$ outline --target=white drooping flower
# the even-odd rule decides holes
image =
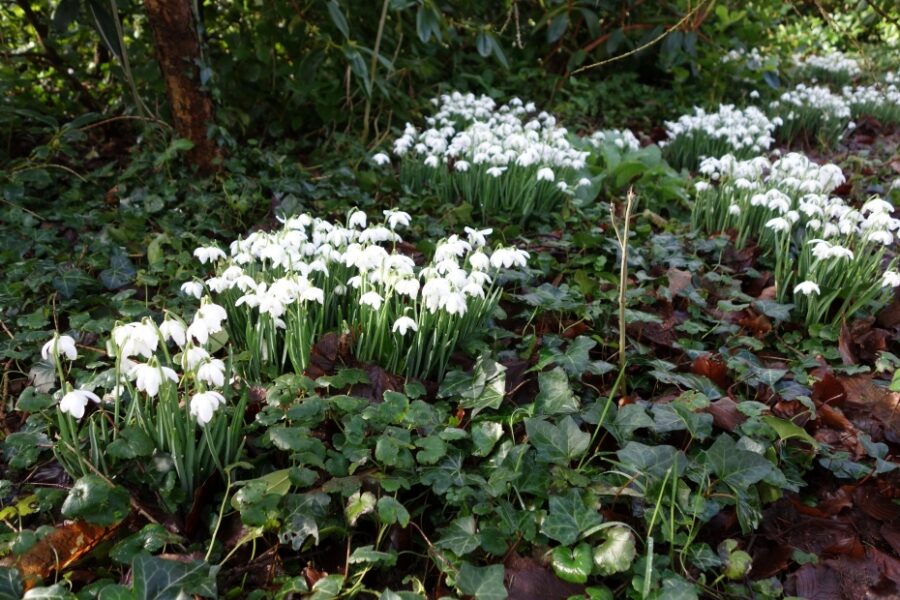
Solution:
[[[353,228],[365,229],[367,220],[366,214],[359,210],[354,210],[350,215],[348,221],[348,227]]]
[[[205,349],[194,346],[190,346],[182,353],[181,364],[182,368],[188,371],[193,371],[201,364],[205,361],[210,358],[210,354]]]
[[[76,419],[80,420],[83,416],[88,402],[90,400],[96,403],[100,403],[100,398],[92,392],[78,389],[70,391],[63,396],[59,403],[59,409],[63,412],[69,414]]]
[[[554,181],[555,176],[553,171],[550,167],[545,167],[538,170],[537,175],[537,181],[546,181],[550,182]]]
[[[208,247],[199,247],[194,250],[194,256],[203,264],[204,264],[226,258],[226,255],[224,251],[214,246]]]
[[[383,302],[383,297],[374,291],[370,291],[363,294],[360,298],[360,303],[370,307],[376,311],[380,309]]]
[[[159,335],[155,327],[146,321],[128,323],[115,327],[112,332],[112,338],[119,351],[119,355],[126,358],[134,356],[141,356],[148,358],[153,356],[159,344]]]
[[[199,282],[195,281],[189,281],[182,284],[180,289],[185,295],[192,296],[198,299],[200,299],[203,293],[203,284]]]
[[[406,316],[402,316],[395,320],[391,330],[395,333],[399,332],[401,336],[405,336],[408,330],[417,331],[418,329],[418,324],[411,318]]]
[[[896,271],[885,271],[882,278],[882,287],[888,287],[895,288],[900,286],[900,272]]]
[[[204,426],[210,422],[217,409],[225,403],[225,399],[219,392],[213,391],[207,391],[195,394],[191,397],[190,404],[190,414],[196,418],[199,425]]]
[[[178,320],[166,318],[159,326],[159,330],[165,340],[171,339],[179,347],[184,347],[186,340],[186,329],[183,323]]]
[[[42,345],[41,353],[43,360],[50,360],[51,356],[65,356],[68,360],[72,361],[77,359],[78,355],[74,338],[67,335],[55,335],[53,339]]]
[[[224,384],[224,380],[225,366],[223,360],[212,358],[204,361],[197,370],[197,378],[201,381],[213,386],[221,388]]]
[[[517,248],[497,248],[492,254],[490,258],[490,262],[493,267],[498,269],[501,268],[508,269],[512,267],[526,267],[529,256],[528,252]]]
[[[178,382],[178,376],[176,372],[170,368],[148,363],[140,363],[135,365],[130,374],[135,378],[136,388],[140,391],[146,392],[151,397],[155,397],[158,393],[161,385],[164,379],[168,379],[174,382]]]
[[[818,295],[821,293],[818,284],[812,281],[803,281],[795,286],[793,290],[795,294],[802,294],[808,296],[813,294]]]
[[[390,159],[388,155],[382,152],[373,155],[372,159],[375,164],[379,166],[382,166],[390,163]]]

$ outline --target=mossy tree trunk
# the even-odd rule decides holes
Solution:
[[[215,170],[220,154],[219,150],[207,133],[208,127],[213,121],[213,105],[210,97],[203,91],[200,80],[199,64],[201,57],[201,47],[190,0],[143,0],[149,23],[153,32],[157,58],[165,83],[173,121],[173,125],[178,135],[191,141],[194,147],[188,152],[188,159],[202,171]]]

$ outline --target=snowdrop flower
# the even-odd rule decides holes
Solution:
[[[207,323],[211,334],[221,330],[221,323],[226,320],[227,314],[224,308],[214,303],[208,302],[200,307],[197,311],[194,317],[194,321],[200,319]]]
[[[554,181],[554,174],[553,170],[547,167],[545,167],[538,170],[537,175],[537,181],[546,181],[550,182]]]
[[[224,397],[219,392],[213,391],[207,391],[193,395],[190,401],[190,414],[195,417],[199,425],[204,426],[210,422],[214,414],[220,406],[224,405],[225,401]]]
[[[900,286],[900,272],[894,271],[885,271],[882,278],[882,287],[888,287],[895,288]]]
[[[410,298],[414,298],[417,296],[420,286],[418,280],[410,278],[412,279],[402,279],[394,284],[394,290],[399,294]]]
[[[348,222],[348,227],[353,228],[366,229],[367,218],[365,213],[356,209],[350,216]]]
[[[197,371],[197,379],[215,387],[222,387],[224,384],[224,376],[225,366],[223,360],[213,358],[207,360],[202,363]]]
[[[177,346],[184,347],[186,340],[186,328],[181,322],[174,319],[166,319],[159,325],[159,330],[165,340],[170,339],[175,342]]]
[[[815,282],[811,281],[804,281],[794,287],[794,294],[802,294],[808,296],[812,294],[819,295],[820,293],[820,288]]]
[[[739,205],[735,204],[731,204],[728,209],[728,213],[733,216],[739,217],[741,214],[741,208]]]
[[[781,217],[773,218],[766,222],[765,227],[772,230],[776,232],[785,232],[790,230],[791,226],[790,222],[786,219]]]
[[[499,177],[503,174],[506,169],[507,168],[495,166],[487,169],[487,174],[495,178]]]
[[[218,248],[213,246],[208,247],[200,247],[194,250],[193,255],[203,264],[226,258],[225,252]]]
[[[129,357],[138,355],[148,358],[153,356],[158,346],[159,336],[154,326],[146,322],[133,322],[115,327],[112,332],[113,341],[118,348],[121,357]]]
[[[202,295],[203,291],[203,284],[199,282],[195,281],[189,281],[182,284],[180,290],[186,295],[194,297],[200,299]]]
[[[500,267],[507,269],[514,266],[519,267],[523,267],[527,266],[527,261],[530,255],[526,251],[516,248],[497,248],[490,257],[490,262],[493,267],[499,269]]]
[[[399,226],[408,227],[411,221],[411,216],[406,212],[394,210],[384,210],[383,213],[388,223],[389,229],[394,230]]]
[[[469,242],[473,248],[479,248],[485,246],[487,242],[486,236],[491,235],[492,229],[490,228],[478,230],[468,227],[464,227],[464,230],[467,236]]]
[[[178,377],[175,371],[167,367],[150,364],[139,363],[133,367],[132,374],[135,378],[135,384],[138,390],[146,392],[151,397],[155,397],[158,393],[161,385],[165,378],[174,382],[178,382]]]
[[[866,236],[867,240],[882,244],[889,247],[893,242],[893,235],[888,231],[880,230],[882,231],[875,231],[869,232]]]
[[[72,390],[63,396],[59,403],[59,409],[63,412],[69,414],[77,420],[80,420],[84,415],[87,404],[89,400],[99,404],[100,398],[95,394],[86,390]]]
[[[457,160],[454,165],[454,169],[459,172],[463,173],[468,171],[470,167],[470,162],[463,160]]]
[[[61,356],[65,355],[68,360],[72,361],[76,360],[78,355],[74,339],[67,335],[59,335],[55,334],[53,339],[44,344],[41,351],[42,358],[49,361],[52,356],[58,355]]]
[[[418,325],[414,320],[406,316],[402,316],[396,319],[392,327],[392,332],[397,333],[399,332],[401,336],[405,336],[409,330],[416,331],[418,330]]]
[[[193,346],[189,346],[182,354],[181,361],[182,368],[188,371],[192,371],[196,369],[196,367],[210,358],[210,354],[205,349]]]
[[[375,154],[372,158],[373,162],[378,166],[382,166],[390,163],[390,159],[388,155],[382,152]]]
[[[377,311],[381,308],[383,301],[383,297],[376,292],[372,291],[363,294],[360,298],[360,303],[364,305],[368,306]]]

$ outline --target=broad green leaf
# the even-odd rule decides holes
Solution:
[[[62,584],[57,584],[47,587],[36,587],[31,589],[19,598],[23,600],[75,600],[76,596],[70,592],[66,586]]]
[[[579,403],[571,388],[565,371],[558,367],[548,372],[544,372],[539,375],[539,392],[535,398],[536,413],[545,415],[570,414],[579,411]]]
[[[136,273],[136,269],[127,255],[123,251],[119,251],[110,256],[110,267],[100,272],[99,276],[102,283],[109,290],[116,290],[125,286],[133,281]]]
[[[447,447],[445,443],[440,437],[433,435],[417,440],[414,445],[422,449],[416,453],[416,458],[419,463],[430,465],[437,463],[446,453]]]
[[[140,531],[121,540],[111,549],[109,555],[114,561],[124,564],[130,564],[140,552],[156,553],[166,545],[180,542],[181,538],[165,529],[162,525],[152,523],[144,526]]]
[[[22,596],[23,586],[20,574],[17,568],[5,567],[0,566],[0,600],[20,600]]]
[[[571,550],[564,546],[558,547],[553,550],[551,557],[551,565],[555,574],[562,580],[577,584],[586,583],[593,568],[590,544],[582,543]]]
[[[484,457],[488,455],[494,447],[496,443],[503,436],[503,429],[500,423],[493,421],[486,421],[472,426],[471,431],[472,441],[475,446],[475,455]]]
[[[477,600],[506,600],[507,592],[504,582],[505,569],[502,565],[492,565],[485,567],[476,567],[467,562],[463,562],[456,578],[456,588],[465,595],[473,596]]]
[[[818,442],[807,432],[801,427],[792,422],[769,415],[761,416],[762,421],[771,427],[776,433],[782,441],[790,439],[799,439],[810,444],[812,447],[818,447]]]
[[[352,564],[361,563],[365,564],[382,565],[387,567],[391,567],[395,565],[397,560],[397,556],[396,552],[388,552],[376,551],[372,545],[357,547],[349,557],[349,562]]]
[[[582,533],[602,523],[603,519],[591,503],[586,503],[583,495],[579,490],[571,489],[565,496],[551,496],[549,500],[549,511],[541,524],[541,532],[545,535],[565,546],[571,545],[577,541]]]
[[[345,515],[350,525],[354,527],[359,517],[364,515],[370,513],[374,510],[376,503],[376,497],[370,492],[357,492],[349,497],[345,509]]]
[[[216,586],[215,577],[210,565],[203,561],[195,560],[184,562],[153,557],[148,554],[139,554],[134,560],[132,568],[134,596],[136,600],[181,600],[192,595],[216,597]]]
[[[388,496],[384,496],[378,499],[377,506],[378,516],[382,523],[387,524],[392,524],[397,523],[404,527],[408,525],[410,518],[409,512],[401,503],[392,497]]]
[[[680,476],[684,470],[687,461],[684,453],[672,446],[666,445],[649,446],[638,442],[631,441],[616,453],[618,458],[627,471],[640,475],[644,475],[662,480],[671,469],[674,476]]]
[[[731,437],[722,433],[705,452],[706,462],[715,475],[734,490],[738,492],[745,489],[762,480],[774,469],[774,465],[761,455],[751,451],[740,449]]]
[[[344,583],[344,576],[337,574],[332,574],[318,580],[313,586],[313,593],[306,597],[310,600],[330,600],[339,596]]]
[[[130,511],[130,498],[128,493],[124,488],[112,485],[97,475],[89,474],[81,478],[75,482],[62,506],[62,514],[70,519],[78,518],[94,524],[103,525],[112,525],[124,519]]]
[[[569,16],[566,8],[564,7],[561,11],[550,20],[547,29],[547,42],[552,44],[558,41],[565,32],[569,24]]]
[[[476,525],[475,518],[471,516],[466,516],[457,518],[446,528],[442,530],[441,536],[435,544],[439,547],[447,548],[459,556],[462,556],[471,552],[478,548],[481,544],[481,537],[476,531]]]
[[[572,417],[568,416],[561,421],[559,427],[541,419],[525,419],[525,426],[529,441],[536,451],[538,460],[567,466],[571,461],[580,456],[587,450],[590,443],[590,435],[580,430]]]
[[[593,560],[598,573],[604,577],[625,571],[630,567],[636,555],[635,540],[631,530],[623,526],[612,526],[603,530],[605,541],[594,549]]]

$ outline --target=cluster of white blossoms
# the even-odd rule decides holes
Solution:
[[[528,252],[512,247],[488,248],[489,230],[466,229],[465,236],[453,235],[437,243],[432,261],[419,267],[412,257],[400,251],[403,242],[397,230],[410,225],[410,214],[395,210],[383,210],[384,222],[369,224],[365,213],[354,208],[343,225],[304,214],[286,219],[282,229],[270,232],[258,231],[231,243],[228,256],[211,248],[198,248],[195,254],[201,261],[212,255],[217,273],[203,282],[187,282],[183,290],[198,297],[206,288],[228,312],[229,338],[253,355],[256,369],[272,364],[283,370],[288,360],[298,373],[307,367],[312,345],[323,333],[348,329],[356,338],[356,358],[375,361],[387,369],[414,376],[442,373],[457,340],[466,339],[480,329],[495,309],[501,293],[495,279],[508,270],[526,267]]]
[[[830,77],[849,78],[855,77],[861,73],[859,61],[840,52],[833,52],[823,55],[812,55],[804,56],[796,53],[792,58],[793,64],[809,76],[826,78]]]
[[[743,48],[733,49],[726,53],[721,58],[721,62],[727,64],[733,64],[737,63],[746,68],[752,70],[757,70],[765,63],[765,59],[756,46],[749,51]]]
[[[792,289],[795,296],[822,295],[823,302],[807,304],[807,319],[813,321],[824,318],[834,301],[840,304],[837,314],[849,315],[868,301],[886,301],[890,289],[900,283],[893,261],[884,269],[884,251],[894,244],[900,231],[900,219],[893,218],[893,206],[883,199],[873,198],[857,209],[832,193],[846,181],[841,169],[833,164],[819,165],[800,153],[790,153],[773,162],[763,156],[741,161],[732,156],[705,159],[700,165],[701,180],[695,184],[696,198],[693,214],[693,226],[712,232],[733,230],[739,247],[754,241],[775,257],[778,298],[784,301]]]
[[[431,100],[437,111],[426,119],[427,128],[421,130],[408,122],[403,134],[393,142],[393,152],[401,158],[401,178],[409,185],[429,185],[449,202],[461,198],[489,215],[499,211],[512,212],[524,218],[534,212],[547,212],[577,184],[576,173],[584,168],[588,154],[577,149],[570,143],[568,130],[558,125],[555,117],[546,112],[537,112],[535,105],[515,98],[501,107],[490,97],[454,92]],[[383,163],[385,155],[376,155],[373,160]]]
[[[667,137],[660,145],[664,147],[668,159],[677,167],[692,167],[704,157],[717,157],[729,154],[745,157],[757,154],[770,148],[774,141],[773,132],[781,123],[780,118],[771,119],[759,109],[752,106],[741,109],[729,104],[723,104],[714,112],[708,112],[701,108],[695,107],[693,114],[683,115],[675,122],[665,121]]]
[[[853,117],[871,116],[876,118],[881,124],[896,123],[900,122],[900,90],[895,83],[888,82],[884,85],[858,86],[854,87],[845,86],[842,91],[843,97],[849,106]]]
[[[609,130],[600,130],[593,133],[588,139],[589,142],[593,147],[598,148],[605,144],[612,144],[623,152],[637,152],[641,147],[640,141],[630,129],[613,129]]]
[[[851,115],[850,105],[844,96],[833,93],[828,87],[798,84],[795,88],[783,93],[778,99],[770,103],[770,110],[778,115],[782,121],[777,134],[788,143],[804,136],[809,141],[817,139],[829,145],[836,143],[847,129],[852,129],[855,125],[850,121]]]

